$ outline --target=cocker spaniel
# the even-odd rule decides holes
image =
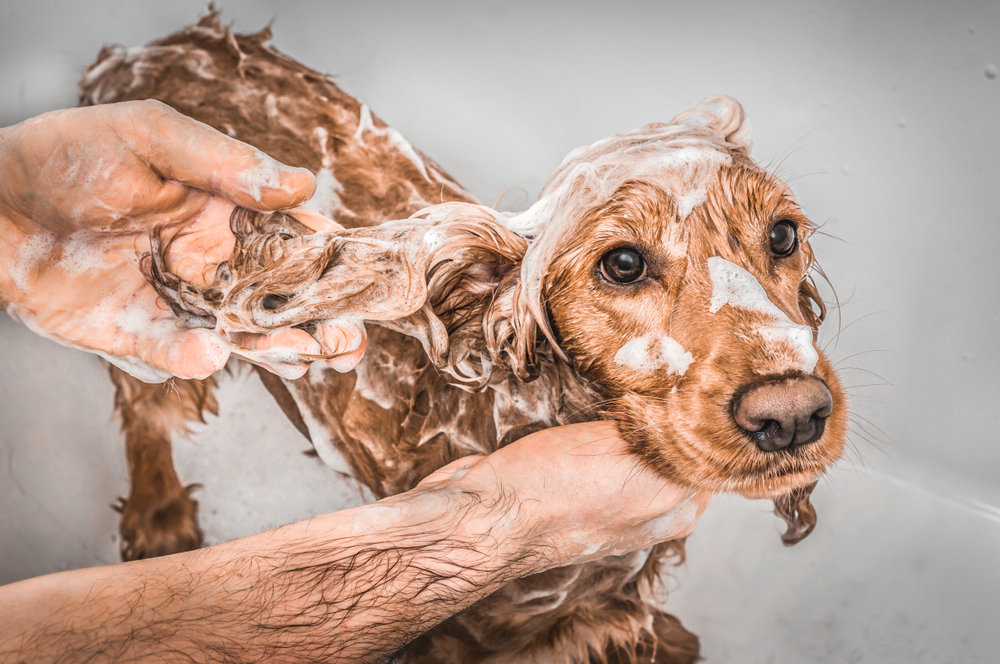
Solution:
[[[815,344],[825,310],[810,275],[812,225],[785,184],[750,158],[751,130],[740,104],[728,97],[713,97],[671,119],[577,149],[566,157],[528,211],[505,214],[484,206],[433,162],[330,80],[270,48],[268,32],[235,36],[212,11],[196,25],[139,49],[105,48],[80,83],[83,105],[156,98],[291,165],[307,167],[318,176],[312,207],[349,230],[314,234],[288,213],[262,214],[238,208],[231,219],[237,247],[209,284],[189,284],[173,274],[165,257],[170,238],[156,235],[145,270],[163,298],[187,324],[215,329],[237,347],[236,353],[260,365],[275,359],[239,346],[242,334],[296,326],[310,332],[323,348],[316,356],[281,358],[286,366],[349,353],[367,339],[365,358],[345,374],[316,361],[302,378],[286,379],[259,370],[263,383],[324,461],[354,475],[379,498],[408,490],[437,468],[470,453],[488,453],[537,429],[593,419],[612,419],[641,461],[675,483],[771,500],[790,526],[783,539],[790,544],[806,536],[816,522],[809,492],[844,449],[847,403],[834,368]],[[683,560],[683,540],[521,579],[438,627],[398,657],[404,662],[692,662],[698,658],[698,639],[657,606],[653,588],[665,562]],[[128,453],[133,489],[120,506],[124,558],[154,556],[200,546],[195,503],[173,469],[169,438],[216,408],[213,379],[149,386],[111,367]]]

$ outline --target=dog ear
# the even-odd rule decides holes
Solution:
[[[449,346],[447,357],[438,365],[456,377],[484,381],[494,365],[511,372],[521,380],[534,378],[539,326],[525,298],[521,278],[521,266],[528,244],[523,237],[507,229],[494,210],[481,206],[462,203],[446,203],[418,212],[414,218],[444,230],[442,245],[432,259],[427,271],[428,306],[446,327]]]
[[[815,262],[815,256],[808,241],[803,241],[800,248],[805,258],[805,275],[799,285],[798,304],[799,310],[806,322],[813,329],[814,339],[818,334],[818,329],[825,319],[827,312],[827,308],[819,292],[812,274]]]
[[[787,528],[781,539],[785,546],[793,546],[807,537],[815,528],[817,521],[816,511],[810,500],[810,496],[816,485],[816,481],[807,486],[798,488],[789,493],[774,500],[774,512],[786,522]]]
[[[323,348],[320,355],[297,358],[300,362],[329,358],[355,349],[365,323],[374,323],[418,338],[434,365],[470,387],[484,386],[494,366],[499,366],[526,380],[531,377],[538,327],[521,294],[520,264],[528,245],[525,239],[505,227],[494,210],[466,203],[448,203],[424,209],[409,219],[333,233],[312,233],[287,213],[264,214],[237,207],[230,224],[236,240],[230,259],[218,267],[215,283],[203,289],[169,271],[167,257],[170,243],[158,228],[151,236],[151,254],[142,261],[147,277],[176,314],[192,326],[214,328],[239,347],[240,333],[263,333],[295,326],[311,332]]]
[[[752,145],[752,124],[738,101],[726,95],[716,95],[704,99],[695,107],[679,114],[672,119],[670,124],[687,124],[703,126],[721,133],[734,151],[742,152],[746,157],[750,156]]]

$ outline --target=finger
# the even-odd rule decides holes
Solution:
[[[289,380],[294,380],[303,376],[309,369],[309,363],[303,357],[320,354],[321,350],[320,344],[306,332],[296,329],[286,329],[267,335],[249,334],[240,339],[240,347],[232,352],[240,357]]]
[[[163,178],[175,180],[194,187],[218,193],[242,206],[261,211],[270,211],[299,205],[311,197],[315,189],[315,178],[308,170],[284,165],[251,146],[229,137],[204,124],[177,112],[159,101],[118,103],[113,110],[124,121],[116,124],[116,128],[123,139]]]
[[[344,227],[332,220],[305,206],[299,206],[287,211],[291,216],[308,227],[315,232],[334,232],[344,230]]]
[[[214,332],[204,329],[187,330],[178,328],[171,334],[161,334],[152,339],[140,339],[138,345],[138,359],[152,366],[184,379],[204,379],[224,367],[231,353],[231,346]]]

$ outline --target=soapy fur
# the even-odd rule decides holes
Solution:
[[[313,334],[320,352],[292,359],[303,362],[349,350],[367,335],[367,355],[346,375],[317,363],[298,381],[257,372],[285,413],[327,463],[349,471],[380,497],[408,490],[434,470],[466,454],[487,453],[540,428],[597,418],[614,419],[635,455],[667,478],[691,488],[775,498],[777,513],[789,522],[786,544],[805,537],[816,522],[807,494],[842,449],[847,409],[833,367],[819,354],[814,372],[828,383],[835,402],[823,439],[789,455],[764,455],[738,430],[728,409],[734,393],[753,382],[794,371],[804,361],[794,344],[757,332],[779,318],[749,306],[720,306],[711,314],[714,288],[708,262],[716,256],[750,273],[788,323],[815,331],[825,312],[810,278],[809,224],[785,186],[750,159],[750,126],[737,102],[718,96],[673,119],[578,149],[565,158],[531,209],[511,215],[483,207],[434,163],[325,77],[279,54],[268,45],[269,32],[235,36],[212,11],[198,25],[139,49],[106,48],[81,82],[82,104],[154,97],[289,164],[307,167],[320,178],[312,205],[351,230],[309,236],[292,216],[237,210],[231,217],[237,248],[207,288],[182,281],[170,270],[169,237],[157,235],[144,265],[165,301],[189,324],[214,330],[238,345],[241,333],[297,326]],[[520,579],[424,636],[396,658],[403,662],[692,662],[698,659],[698,639],[657,606],[654,587],[666,563],[683,561],[683,540]],[[128,379],[112,368],[131,460],[143,450],[169,466],[169,437],[214,408],[211,381],[176,381],[138,398]],[[628,289],[602,281],[596,267],[603,253],[625,244],[642,250],[651,276]],[[765,250],[768,225],[779,218],[797,222],[801,241],[794,258],[776,264]],[[157,510],[135,485],[125,507],[150,516]],[[172,530],[146,527],[142,540],[176,543]],[[192,506],[173,510],[189,535],[197,528]],[[646,346],[618,363],[623,346],[640,338]],[[167,505],[179,502],[178,482],[166,491]],[[132,466],[134,482],[149,481],[140,467]],[[649,528],[667,528],[675,514]]]

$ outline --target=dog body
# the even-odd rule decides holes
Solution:
[[[358,478],[379,498],[408,490],[432,471],[464,455],[490,452],[537,429],[601,418],[615,419],[634,453],[667,478],[694,488],[772,498],[790,524],[789,542],[802,538],[815,523],[807,493],[842,450],[847,409],[835,372],[813,343],[823,308],[810,280],[809,224],[784,184],[758,168],[749,155],[749,127],[738,104],[720,97],[671,121],[602,141],[568,155],[530,210],[503,215],[482,206],[444,171],[332,82],[267,47],[269,32],[236,36],[210,12],[197,25],[138,50],[104,49],[81,83],[81,104],[156,98],[291,165],[308,167],[318,176],[313,208],[352,230],[306,240],[284,216],[249,215],[233,227],[243,254],[230,260],[234,286],[223,299],[206,297],[197,312],[171,297],[178,284],[160,290],[177,313],[218,325],[237,319],[252,325],[304,311],[302,322],[321,342],[327,332],[368,334],[366,356],[354,370],[342,375],[318,362],[298,381],[258,371],[266,387],[325,462]],[[518,580],[420,639],[400,658],[414,662],[693,662],[697,657],[698,639],[656,606],[654,585],[666,560],[683,560],[683,541]],[[111,368],[129,456],[133,492],[122,505],[123,556],[133,558],[195,548],[201,541],[193,502],[172,468],[169,437],[215,409],[214,381],[173,381],[170,386],[147,385]],[[269,290],[234,300],[241,279],[260,267],[275,276]],[[277,291],[294,260],[315,266],[307,280]],[[253,264],[254,245],[280,246],[285,263]],[[335,321],[330,328],[308,327],[318,320]],[[365,314],[344,317],[337,306]],[[788,403],[809,400],[805,411]],[[366,246],[365,260],[350,257]]]

